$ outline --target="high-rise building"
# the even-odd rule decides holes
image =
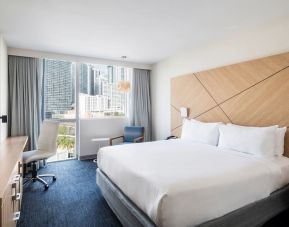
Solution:
[[[89,68],[87,64],[81,64],[80,67],[79,83],[79,87],[80,93],[87,94],[88,94],[89,90],[88,87],[89,89],[89,74],[88,76],[89,72]]]
[[[108,82],[111,84],[116,82],[116,76],[114,72],[114,66],[107,66],[108,78]]]
[[[87,64],[80,67],[80,87],[81,95],[79,100],[80,104],[80,112],[81,116],[91,117],[95,116],[108,115],[124,115],[126,111],[126,94],[119,91],[117,87],[118,81],[123,80],[128,80],[130,77],[129,70],[124,67],[113,66],[107,65],[97,65]]]
[[[90,66],[88,72],[89,84],[88,88],[89,88],[88,94],[91,95],[95,95],[95,71],[92,66]]]
[[[72,74],[72,62],[54,60],[44,59],[44,108],[46,118],[51,118],[55,114],[60,114],[72,109],[74,102],[74,96],[73,92],[74,92],[73,86],[74,84]]]

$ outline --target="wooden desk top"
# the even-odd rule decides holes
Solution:
[[[25,148],[28,138],[27,136],[21,136],[19,137],[9,137],[3,141],[0,145],[0,198],[3,197],[3,193],[15,166],[16,165],[18,160],[21,159],[22,153]]]

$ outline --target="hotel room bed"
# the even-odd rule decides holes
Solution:
[[[98,161],[97,182],[101,189],[104,196],[111,207],[125,226],[233,226],[259,226],[269,219],[289,206],[289,190],[287,185],[289,181],[289,159],[284,157],[262,158],[230,150],[208,145],[179,140],[170,140],[147,143],[115,146],[102,148],[98,155]]]

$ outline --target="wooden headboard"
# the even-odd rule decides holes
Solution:
[[[182,121],[180,114],[180,107],[187,107],[189,110],[189,117],[206,122],[230,122],[236,124],[250,126],[267,126],[276,124],[287,127],[287,132],[285,138],[285,155],[289,158],[289,134],[288,130],[289,122],[289,53],[285,53],[264,58],[223,67],[172,78],[171,81],[171,131],[173,135],[179,136],[181,132]]]

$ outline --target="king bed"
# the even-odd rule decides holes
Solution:
[[[182,139],[101,148],[98,154],[97,182],[105,198],[124,226],[163,226],[167,227],[174,226],[227,226],[242,227],[260,226],[279,213],[289,208],[289,149],[289,91],[289,53],[269,57],[176,77],[171,78],[171,134]],[[179,111],[183,108],[187,108],[187,119],[182,119]]]
[[[259,226],[289,206],[289,159],[283,156],[279,157],[259,157],[215,146],[177,139],[172,140],[152,142],[140,144],[122,145],[102,148],[98,155],[97,183],[110,206],[124,226],[235,226]]]

